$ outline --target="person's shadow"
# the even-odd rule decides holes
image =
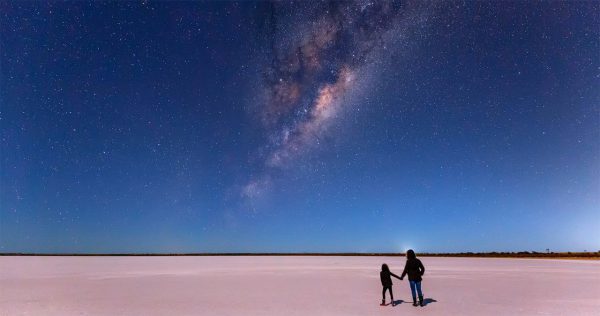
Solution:
[[[396,306],[403,303],[405,301],[401,300],[396,300],[392,302],[394,303],[393,304]]]
[[[430,298],[425,298],[423,301],[423,306],[427,306],[430,303],[438,302],[434,299]]]

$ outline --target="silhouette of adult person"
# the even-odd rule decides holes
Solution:
[[[409,281],[412,295],[413,299],[413,306],[418,306],[418,305],[423,306],[423,296],[421,288],[422,277],[425,273],[425,269],[421,261],[417,259],[415,253],[412,249],[408,249],[406,256],[407,258],[405,267],[401,276],[400,279],[403,280],[404,276],[408,274]],[[417,305],[416,297],[417,293],[419,298],[419,304]]]

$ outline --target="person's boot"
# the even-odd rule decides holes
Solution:
[[[416,297],[413,297],[413,306],[418,306],[416,299]]]
[[[391,305],[394,306],[396,305],[394,300],[393,299],[392,297],[391,301]]]
[[[419,304],[421,307],[424,306],[423,301],[423,296],[419,296]]]
[[[385,306],[385,299],[383,299],[380,306]]]

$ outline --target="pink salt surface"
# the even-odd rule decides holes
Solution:
[[[0,257],[0,315],[566,315],[600,315],[600,261],[524,259],[443,258],[421,258],[427,270],[423,283],[424,296],[434,300],[424,307],[412,307],[408,281],[394,280],[395,299],[405,301],[397,306],[379,306],[381,295],[379,271],[382,262],[387,262],[393,272],[401,273],[405,259],[400,257],[243,257]]]

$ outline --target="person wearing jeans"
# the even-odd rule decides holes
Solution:
[[[423,306],[423,295],[421,289],[421,285],[422,277],[425,273],[425,269],[421,261],[417,259],[414,251],[411,249],[406,253],[407,259],[406,264],[403,272],[400,278],[402,280],[404,276],[408,274],[410,286],[412,294],[413,300],[413,306],[419,306]],[[417,294],[418,292],[419,304],[417,305]]]
[[[417,306],[416,305],[416,295],[418,292],[419,302],[422,307],[423,305],[423,295],[421,289],[421,281],[415,281],[409,280],[409,282],[412,294],[413,300],[413,305]]]

